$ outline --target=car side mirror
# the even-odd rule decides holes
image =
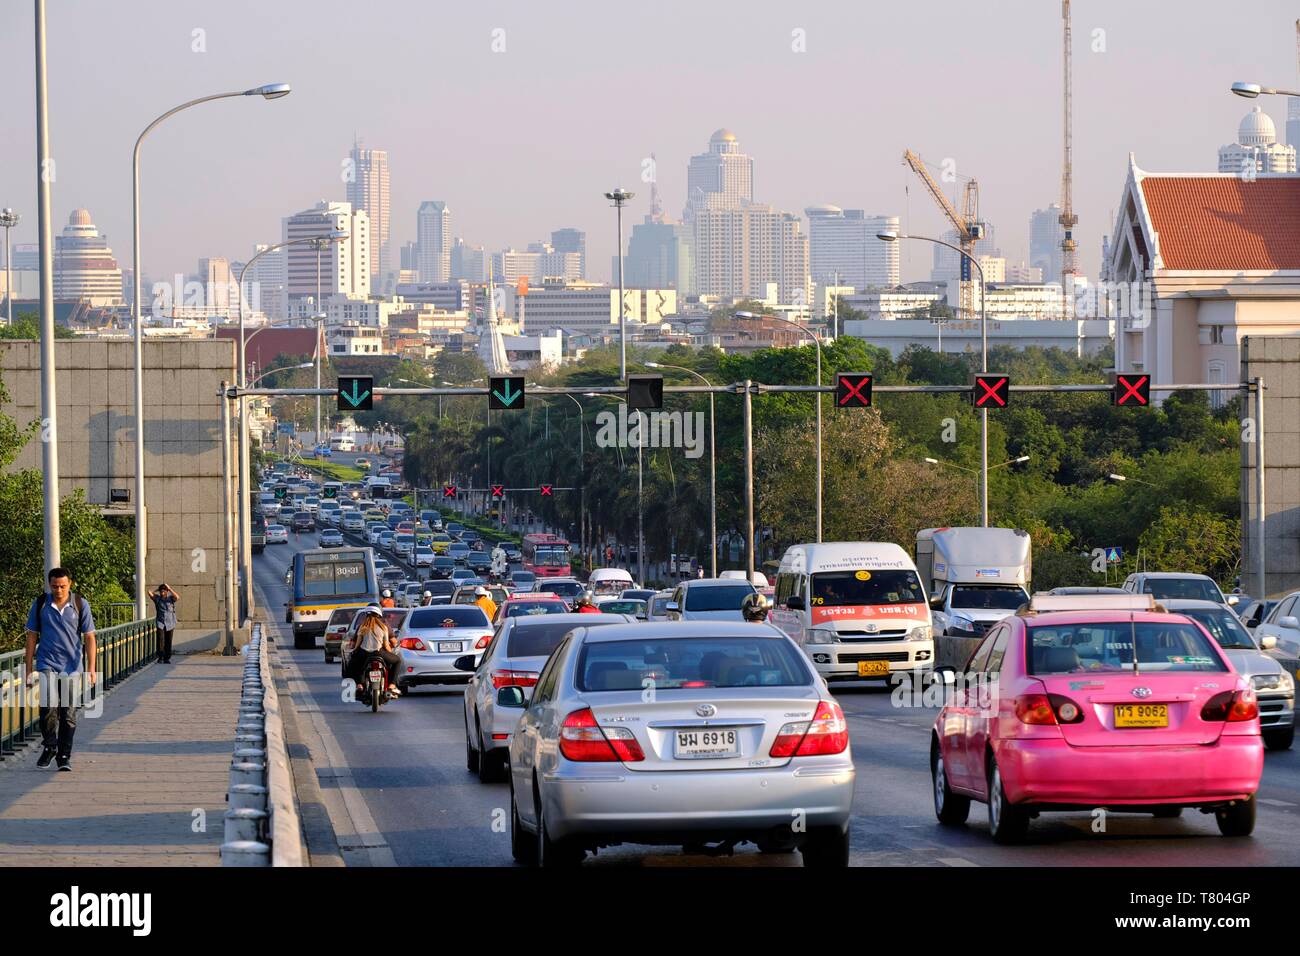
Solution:
[[[458,670],[469,672],[475,671],[477,666],[475,660],[474,655],[464,655],[454,660],[453,667]]]
[[[944,605],[944,599],[942,594],[932,596],[929,603],[932,610],[942,610]]]
[[[1293,629],[1300,629],[1300,621],[1294,616],[1287,615],[1281,618],[1278,622],[1278,626]]]
[[[667,602],[664,608],[666,612],[679,612],[681,607],[675,602]]]
[[[1275,648],[1277,644],[1277,638],[1273,635],[1266,635],[1261,638],[1260,643],[1262,650],[1270,650]]]
[[[523,687],[515,686],[508,686],[500,689],[497,694],[496,702],[497,706],[511,708],[524,708],[526,704]]]
[[[805,599],[800,595],[791,595],[786,602],[786,609],[794,611],[801,611],[806,609]]]

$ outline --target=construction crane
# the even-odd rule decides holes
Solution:
[[[1062,0],[1062,11],[1064,34],[1064,123],[1061,212],[1058,220],[1062,228],[1062,270],[1061,279],[1063,295],[1067,290],[1069,283],[1077,271],[1076,243],[1074,237],[1074,229],[1078,222],[1072,206],[1072,37],[1070,0]]]
[[[904,161],[921,180],[946,217],[954,226],[963,255],[960,264],[959,312],[964,319],[972,319],[976,312],[970,258],[974,256],[974,244],[985,235],[983,225],[978,219],[979,192],[977,180],[973,179],[966,180],[963,195],[963,207],[960,213],[943,193],[918,155],[909,149],[904,154]]]

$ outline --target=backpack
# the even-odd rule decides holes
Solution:
[[[43,592],[36,602],[36,632],[39,638],[42,632],[42,617],[44,608],[48,602],[49,596],[47,592]],[[81,628],[81,620],[84,604],[82,596],[76,592],[71,595],[77,615],[78,638],[84,637],[84,632]]]

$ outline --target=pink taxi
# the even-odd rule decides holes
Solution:
[[[972,799],[987,803],[991,837],[1000,844],[1017,842],[1025,837],[1031,818],[1046,811],[1107,809],[1176,818],[1185,807],[1213,814],[1224,836],[1246,836],[1253,832],[1263,753],[1257,703],[1250,683],[1238,675],[1208,633],[1190,617],[1164,612],[1150,595],[1035,596],[1027,608],[993,626],[960,673],[945,673],[946,701],[934,725],[930,756],[936,816],[946,826],[965,823]]]

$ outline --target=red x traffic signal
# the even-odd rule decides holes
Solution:
[[[985,373],[975,375],[974,379],[973,400],[974,408],[993,408],[1006,407],[1009,401],[1010,377],[1004,374]]]
[[[452,485],[444,486],[443,493],[444,498],[455,498],[457,490],[456,486]]]
[[[553,496],[552,485],[548,484],[540,485],[540,492],[542,496]]]
[[[1150,377],[1148,374],[1128,373],[1116,375],[1112,392],[1113,404],[1117,406],[1149,406]]]
[[[491,486],[491,494],[493,498],[504,498],[504,486],[495,484]]]
[[[838,373],[836,379],[836,407],[870,407],[872,402],[872,389],[873,375],[864,373]]]

